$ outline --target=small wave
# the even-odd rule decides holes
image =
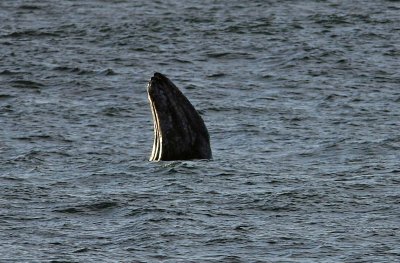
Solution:
[[[51,138],[51,136],[47,135],[35,135],[31,136],[27,136],[17,137],[13,137],[13,139],[25,141],[29,141],[42,140],[47,140]]]
[[[19,73],[17,72],[11,71],[6,69],[6,70],[1,71],[0,74],[0,75],[4,75],[8,76],[12,75],[16,75]]]
[[[61,135],[57,135],[39,134],[32,134],[34,135],[20,136],[12,137],[12,139],[23,141],[29,141],[33,142],[38,141],[53,141],[66,142],[66,143],[73,142]]]
[[[223,30],[229,33],[246,34],[250,33],[254,34],[273,35],[274,33],[272,32],[273,28],[272,23],[272,19],[270,18],[264,18],[251,23],[247,22],[240,23],[233,25],[231,25]]]
[[[206,76],[209,78],[219,78],[227,76],[228,75],[222,72],[216,72],[218,73],[214,73]]]
[[[26,80],[15,80],[10,82],[11,85],[16,88],[27,89],[39,90],[44,87],[44,84],[38,82]]]
[[[121,107],[117,107],[113,106],[114,107],[108,107],[102,110],[101,113],[103,115],[111,117],[125,117],[130,115],[131,114],[130,109],[125,108]]]
[[[94,74],[94,71],[85,69],[82,69],[78,67],[59,66],[58,66],[54,68],[53,69],[53,70],[58,71],[68,72],[78,74],[76,75],[81,75]]]
[[[346,95],[342,95],[334,93],[328,95],[322,100],[327,101],[335,101],[342,98],[347,98],[347,96]]]
[[[59,35],[59,34],[52,32],[45,32],[37,30],[28,30],[24,31],[17,31],[10,33],[7,35],[4,36],[7,37],[14,38],[33,37],[58,37]]]
[[[182,59],[176,58],[171,60],[173,61],[171,62],[175,62],[185,64],[191,64],[193,63],[189,60]]]
[[[9,160],[8,162],[13,163],[27,163],[40,164],[44,162],[43,156],[42,155],[43,153],[39,151],[35,151],[33,150],[21,155],[19,155]]]
[[[116,207],[119,205],[118,202],[112,201],[100,201],[102,202],[97,202],[90,204],[78,205],[78,206],[63,208],[54,210],[55,212],[71,214],[80,213],[100,212],[102,211],[111,209]]]
[[[21,5],[17,8],[24,10],[39,10],[43,8],[41,7],[36,5],[32,5],[24,4],[22,5]]]
[[[105,69],[107,70],[103,70],[99,72],[99,75],[110,76],[118,75],[117,74],[114,70],[110,69]]]
[[[205,55],[210,58],[223,59],[254,59],[256,58],[252,55],[248,53],[244,52],[209,52],[205,54]]]
[[[318,15],[313,15],[309,17],[311,21],[314,21],[319,24],[322,24],[323,26],[330,27],[333,25],[337,25],[350,24],[349,20],[348,22],[348,17],[340,15],[332,14],[333,15],[328,15],[316,14]]]
[[[5,100],[11,98],[15,97],[13,95],[5,94],[0,94],[0,100]]]
[[[74,251],[71,253],[85,253],[90,251],[90,249],[85,247],[83,248],[81,248]]]

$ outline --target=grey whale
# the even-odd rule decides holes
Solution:
[[[192,104],[174,84],[163,74],[156,72],[149,82],[147,88],[148,97],[153,118],[154,128],[154,138],[152,152],[149,161],[155,161],[189,160],[194,159],[212,159],[209,134],[203,120]]]

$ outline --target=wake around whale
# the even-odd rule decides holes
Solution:
[[[212,159],[209,134],[203,120],[190,102],[176,86],[164,75],[160,73],[155,73],[148,83],[147,91],[153,118],[154,126],[154,139],[152,152],[150,157],[150,161],[164,161],[179,160],[202,159]]]

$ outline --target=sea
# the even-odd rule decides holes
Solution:
[[[340,0],[91,0],[0,0],[0,262],[35,262],[69,263],[78,262],[164,262],[168,263],[227,262],[323,262],[400,262],[400,1]],[[202,115],[210,134],[213,160],[149,162],[153,140],[153,126],[146,86],[155,71],[169,76]]]

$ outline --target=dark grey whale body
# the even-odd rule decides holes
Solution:
[[[154,125],[154,141],[150,161],[162,161],[200,159],[212,159],[212,154],[210,144],[209,134],[203,120],[190,102],[174,84],[167,77],[160,73],[155,73],[149,82],[147,88],[148,96],[153,117]]]

